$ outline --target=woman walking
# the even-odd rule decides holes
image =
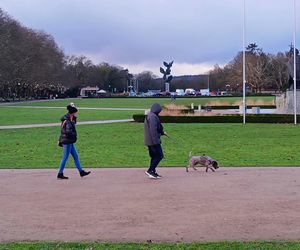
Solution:
[[[62,159],[60,163],[59,171],[57,177],[59,179],[68,179],[68,177],[64,176],[63,172],[67,161],[70,154],[72,155],[73,159],[81,177],[85,176],[91,173],[86,171],[82,169],[77,152],[75,146],[75,144],[77,140],[77,134],[75,125],[76,123],[78,110],[77,109],[73,103],[71,103],[71,104],[67,106],[68,113],[61,118],[61,134],[59,140],[59,146],[63,147],[63,154]]]

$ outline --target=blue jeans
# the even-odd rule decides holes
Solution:
[[[150,166],[148,170],[150,172],[156,172],[156,168],[159,163],[163,158],[164,156],[162,148],[160,144],[156,145],[148,146],[149,154],[149,155],[151,158],[150,162]]]
[[[71,154],[74,160],[76,166],[79,171],[79,172],[83,170],[80,164],[78,155],[74,144],[63,144],[63,154],[59,169],[59,173],[63,173],[66,163],[70,154]]]

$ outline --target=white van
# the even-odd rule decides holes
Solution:
[[[196,91],[195,90],[191,88],[187,88],[185,91],[185,95],[195,95]]]
[[[200,89],[200,94],[203,96],[210,96],[210,92],[209,89]]]
[[[179,96],[184,96],[185,93],[183,89],[176,89],[176,95]]]

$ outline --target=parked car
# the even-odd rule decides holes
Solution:
[[[171,93],[169,92],[161,92],[162,96],[171,96]]]
[[[195,90],[191,88],[187,88],[185,91],[185,95],[190,96],[195,95],[196,90],[195,92]]]

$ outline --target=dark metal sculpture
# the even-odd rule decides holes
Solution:
[[[173,64],[174,61],[173,61],[169,63],[165,62],[163,62],[163,65],[167,68],[165,69],[161,67],[160,68],[160,72],[163,74],[163,78],[165,85],[166,83],[170,84],[173,78],[173,76],[171,74],[171,68]]]

